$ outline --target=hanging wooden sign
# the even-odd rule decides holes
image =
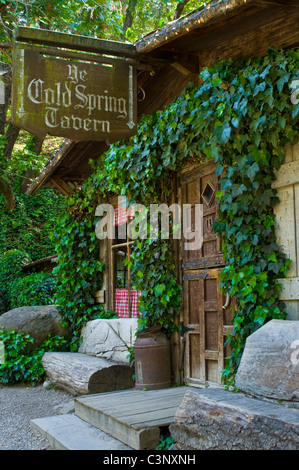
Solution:
[[[107,139],[111,143],[136,134],[137,113],[136,98],[136,72],[134,64],[128,63],[125,60],[102,58],[102,62],[94,56],[85,54],[63,58],[54,57],[47,54],[47,49],[17,43],[14,48],[13,79],[12,123],[42,138],[47,134],[68,138],[75,142],[97,140],[102,141]],[[61,51],[57,51],[57,56],[62,55]],[[53,54],[53,50],[49,49],[49,53]],[[66,51],[62,52],[67,55]]]

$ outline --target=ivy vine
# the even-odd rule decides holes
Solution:
[[[57,230],[57,244],[60,263],[56,271],[61,281],[57,299],[64,311],[65,318],[76,328],[92,317],[99,309],[93,304],[92,291],[98,289],[103,267],[98,258],[98,241],[94,234],[96,206],[111,194],[126,195],[127,199],[147,206],[167,199],[171,193],[172,176],[190,160],[200,163],[213,158],[217,164],[216,172],[219,178],[220,189],[217,193],[219,204],[218,217],[213,229],[221,236],[226,265],[221,274],[221,288],[237,299],[237,308],[234,314],[234,330],[228,341],[233,349],[222,375],[228,384],[233,380],[248,335],[272,318],[286,318],[283,305],[279,300],[280,286],[276,280],[285,276],[290,263],[276,242],[274,208],[278,201],[277,192],[270,186],[275,179],[274,170],[278,170],[283,162],[286,143],[297,143],[299,107],[291,102],[292,82],[299,79],[299,50],[278,51],[271,49],[266,57],[252,59],[245,62],[221,61],[201,72],[199,86],[190,85],[178,99],[164,110],[143,118],[134,137],[111,146],[95,166],[93,174],[69,200],[68,214]],[[136,279],[136,286],[144,292],[139,306],[145,326],[159,322],[169,331],[175,330],[175,313],[179,313],[181,306],[181,295],[175,272],[172,245],[164,240],[138,240],[134,246],[131,267]]]

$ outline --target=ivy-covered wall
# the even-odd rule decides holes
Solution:
[[[276,280],[285,276],[290,263],[276,241],[274,208],[279,201],[276,190],[271,186],[283,161],[286,143],[297,143],[299,107],[291,101],[292,83],[299,78],[299,50],[282,51],[270,50],[268,56],[243,62],[219,62],[201,72],[201,86],[189,86],[179,99],[165,109],[143,119],[138,128],[137,136],[113,145],[97,164],[93,174],[80,190],[69,198],[68,211],[56,234],[59,263],[56,273],[60,280],[57,302],[62,308],[65,320],[71,323],[77,334],[86,321],[101,313],[93,301],[94,291],[99,289],[104,265],[99,260],[98,240],[95,235],[95,208],[111,194],[124,195],[132,202],[144,204],[158,203],[170,196],[172,176],[191,160],[200,163],[211,159],[215,160],[221,189],[217,193],[219,204],[219,218],[214,224],[214,230],[221,235],[226,264],[221,276],[221,287],[239,302],[234,318],[234,330],[229,339],[232,353],[223,372],[223,377],[229,384],[237,369],[247,336],[272,318],[285,318],[284,306],[279,299],[280,287]],[[160,322],[170,333],[175,329],[174,316],[181,309],[181,286],[177,284],[172,245],[165,240],[155,241],[149,239],[136,241],[130,266],[136,279],[136,288],[142,290],[140,305],[144,327]]]

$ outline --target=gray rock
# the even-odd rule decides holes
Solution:
[[[13,330],[17,332],[21,332],[25,334],[29,334],[34,340],[34,342],[30,347],[34,348],[42,344],[50,333],[52,337],[56,335],[63,336],[67,336],[69,333],[69,329],[61,327],[62,318],[58,311],[57,307],[53,305],[47,306],[27,306],[14,309],[7,312],[0,316],[0,328],[3,327],[5,331]]]
[[[98,319],[88,322],[82,331],[82,342],[78,352],[125,364],[129,364],[128,352],[128,348],[133,346],[135,339],[135,335],[137,327],[137,319]]]
[[[44,389],[49,390],[51,390],[53,387],[52,383],[48,380],[45,380],[43,384]]]
[[[236,375],[235,382],[236,387],[243,391],[252,395],[280,400],[299,401],[299,321],[272,320],[258,330],[247,338],[244,352]]]

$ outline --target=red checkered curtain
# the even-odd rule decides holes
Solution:
[[[134,205],[130,205],[129,207],[126,207],[126,199],[123,200],[119,199],[120,204],[115,208],[114,215],[114,220],[113,225],[115,226],[119,226],[124,224],[127,223],[127,218],[128,216],[130,221],[131,220],[135,217],[136,210]],[[140,210],[139,208],[138,213]]]
[[[125,200],[119,204],[115,209],[114,214],[114,220],[113,225],[115,226],[119,226],[124,224],[127,223],[127,216],[128,218],[128,215],[130,220],[134,218],[135,214],[135,210],[133,206],[126,207],[126,202]]]
[[[115,310],[119,318],[129,318],[129,308],[128,289],[115,289]],[[139,299],[141,292],[136,291],[131,289],[131,318],[137,318],[141,315],[138,309]]]
[[[131,290],[131,308],[132,318],[137,318],[142,315],[141,314],[139,310],[138,311],[139,299],[141,292],[139,291]]]
[[[115,209],[114,216],[114,221],[113,225],[115,226],[119,226],[124,224],[127,223],[127,208],[120,207],[116,207]]]

